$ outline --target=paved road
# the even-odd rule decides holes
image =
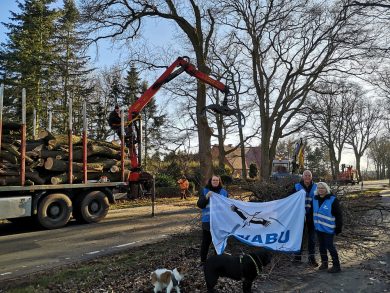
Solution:
[[[385,180],[380,180],[364,181],[359,184],[355,185],[348,185],[344,187],[346,187],[351,191],[361,190],[378,189],[388,189],[389,187],[389,180],[387,179]]]
[[[0,224],[0,282],[42,270],[45,270],[66,264],[97,257],[126,249],[133,246],[138,246],[157,241],[179,231],[184,231],[197,222],[198,211],[193,204],[186,206],[176,206],[162,205],[156,207],[155,217],[151,217],[151,207],[143,207],[110,211],[106,218],[101,223],[80,225],[72,222],[64,228],[53,230],[23,230],[12,224]]]

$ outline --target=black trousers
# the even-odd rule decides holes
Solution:
[[[333,265],[333,266],[338,267],[340,267],[340,264],[338,254],[336,249],[334,245],[334,235],[332,234],[328,234],[323,232],[317,231],[317,233],[319,244],[319,249],[322,263],[328,263],[328,257],[327,252],[328,250],[332,259]]]
[[[202,230],[202,239],[201,246],[200,250],[201,262],[205,262],[207,259],[207,257],[210,245],[212,243],[212,239],[211,232],[207,230],[203,229]]]
[[[309,221],[305,221],[304,228],[302,243],[301,248],[301,252],[296,254],[295,255],[295,259],[300,261],[304,243],[305,235],[306,233],[307,235],[307,242],[308,254],[309,260],[315,258],[315,237],[316,235],[313,222]]]

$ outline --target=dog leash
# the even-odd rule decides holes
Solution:
[[[255,265],[257,273],[257,275],[260,275],[260,270],[256,262],[253,257],[249,254],[246,255],[249,256],[251,260],[252,260]]]

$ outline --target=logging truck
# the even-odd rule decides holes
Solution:
[[[126,191],[129,198],[135,197],[134,193],[154,196],[153,176],[142,170],[141,159],[142,126],[140,112],[149,102],[162,85],[168,82],[184,72],[216,88],[226,95],[221,105],[217,104],[208,105],[203,109],[201,116],[209,111],[222,115],[232,115],[238,118],[240,127],[244,118],[240,111],[229,107],[228,102],[232,105],[233,99],[228,100],[229,90],[227,86],[196,69],[189,61],[189,57],[179,57],[159,78],[128,110],[128,120],[125,124],[123,112],[122,115],[119,150],[113,151],[105,145],[99,147],[90,144],[91,140],[87,138],[86,107],[84,102],[83,117],[83,134],[81,138],[75,141],[75,137],[72,132],[72,99],[68,100],[69,110],[69,122],[66,147],[61,147],[59,137],[42,136],[29,143],[26,139],[26,90],[22,90],[22,122],[17,125],[20,144],[2,143],[2,116],[4,85],[0,88],[0,165],[0,171],[11,164],[11,170],[0,174],[0,218],[19,223],[36,221],[45,228],[50,229],[62,227],[67,224],[71,217],[81,222],[91,223],[100,221],[108,214],[109,204],[116,202],[113,193],[115,189],[121,189]],[[96,154],[112,154],[111,161],[100,162],[93,159]],[[63,153],[55,153],[56,147],[60,147]],[[36,127],[34,118],[32,130],[35,131]],[[73,145],[81,146],[74,150]],[[67,149],[64,156],[63,149]],[[110,171],[104,172],[109,167]],[[46,177],[42,178],[44,172]]]
[[[2,112],[4,85],[1,85],[0,93],[0,219],[6,219],[12,222],[21,224],[37,222],[45,228],[50,229],[64,227],[72,217],[80,222],[88,223],[99,222],[107,215],[110,203],[115,203],[114,189],[127,189],[129,172],[125,167],[125,145],[115,145],[111,143],[88,140],[86,122],[86,107],[84,103],[84,131],[81,138],[72,134],[72,108],[71,99],[69,103],[69,121],[68,134],[55,136],[43,129],[36,139],[26,140],[26,90],[22,90],[22,123],[3,123]],[[102,159],[103,155],[108,156],[110,159]],[[92,162],[87,162],[89,157]]]

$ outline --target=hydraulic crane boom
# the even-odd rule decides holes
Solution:
[[[142,95],[134,104],[129,107],[128,112],[128,129],[126,137],[127,142],[126,143],[129,148],[129,153],[131,164],[131,172],[129,178],[129,184],[135,183],[140,184],[145,183],[150,177],[146,172],[142,172],[140,164],[141,164],[141,140],[142,128],[140,116],[139,114],[163,85],[169,82],[184,72],[217,89],[226,95],[221,105],[215,104],[209,105],[204,108],[202,112],[212,111],[218,114],[227,115],[233,115],[238,118],[242,116],[241,112],[236,109],[231,109],[228,105],[227,97],[230,93],[228,86],[204,73],[200,71],[192,64],[190,62],[188,57],[179,57],[176,61],[171,64],[165,71]],[[136,146],[136,145],[138,145],[138,151]]]
[[[184,72],[188,73],[190,75],[195,77],[203,82],[208,84],[219,90],[226,95],[229,94],[229,88],[225,85],[219,81],[212,78],[208,75],[198,70],[194,65],[190,63],[188,57],[178,57],[176,61],[171,64],[166,70],[157,80],[152,86],[147,89],[144,93],[134,104],[130,106],[128,111],[129,117],[136,115],[146,106],[161,87],[163,85],[169,82],[179,75]]]

